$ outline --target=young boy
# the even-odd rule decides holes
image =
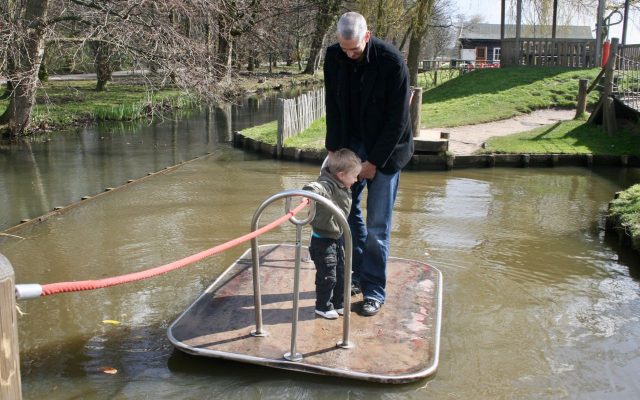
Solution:
[[[343,314],[344,260],[344,242],[342,229],[329,209],[317,203],[314,219],[311,223],[313,231],[309,248],[310,255],[316,267],[316,297],[315,314],[328,319],[336,319]],[[315,192],[332,201],[344,214],[346,219],[350,211],[352,200],[350,187],[356,182],[361,169],[361,161],[355,153],[346,148],[330,153],[322,167],[320,176],[317,181],[305,185],[303,189]]]

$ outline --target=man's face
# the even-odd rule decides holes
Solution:
[[[349,58],[355,61],[358,61],[362,59],[366,45],[370,38],[370,33],[371,32],[367,31],[364,36],[362,40],[352,39],[345,39],[339,36],[338,37],[338,41],[340,46],[342,50],[347,56]]]

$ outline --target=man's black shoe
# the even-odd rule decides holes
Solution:
[[[377,314],[382,306],[382,303],[372,298],[365,298],[361,313],[364,316],[372,316]]]
[[[353,282],[351,285],[351,296],[354,296],[362,293],[361,289],[355,284]]]

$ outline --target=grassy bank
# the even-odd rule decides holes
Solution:
[[[440,127],[468,125],[503,119],[538,109],[557,107],[575,108],[579,79],[593,80],[599,69],[579,70],[560,68],[505,68],[480,70],[454,77],[439,86],[423,93],[422,120],[424,127]],[[526,133],[492,139],[484,152],[506,153],[631,154],[629,150],[640,148],[640,142],[633,133],[633,127],[623,128],[619,134],[612,138],[603,135],[599,127],[588,125],[583,120],[565,122]],[[313,126],[299,135],[284,142],[286,146],[308,148],[323,148],[326,129],[324,118],[315,122]],[[273,122],[243,131],[246,136],[269,143],[276,143],[277,124]],[[597,94],[593,91],[587,100],[592,106],[597,100]]]
[[[95,121],[116,120],[133,120],[152,115],[154,113],[171,111],[194,104],[195,99],[187,94],[176,89],[165,89],[153,91],[143,84],[134,84],[116,81],[110,84],[107,91],[95,92],[95,81],[51,81],[44,84],[36,91],[36,104],[32,112],[32,124],[34,128],[44,130],[54,128],[58,129],[73,125]],[[0,104],[0,113],[4,112],[8,104],[8,100],[2,100]]]
[[[597,76],[599,69],[580,70],[556,67],[548,68],[523,68],[480,69],[460,76],[424,93],[421,119],[423,127],[449,127],[482,123],[505,119],[535,110],[547,108],[575,108],[579,79],[588,79],[590,83]],[[599,95],[593,90],[588,98],[588,105],[594,105]]]
[[[167,87],[160,89],[151,89],[144,77],[115,77],[105,92],[95,92],[95,80],[64,81],[52,80],[43,84],[36,92],[36,104],[32,112],[32,127],[34,131],[56,130],[97,121],[120,121],[133,120],[150,117],[157,113],[166,113],[185,108],[192,108],[200,103],[197,97],[177,88]],[[283,90],[320,84],[322,80],[321,72],[315,76],[303,75],[298,72],[296,67],[272,67],[271,73],[264,67],[253,72],[245,72],[236,77],[228,87],[222,88],[225,96],[240,96],[251,93],[260,93],[272,90]],[[0,100],[0,116],[8,105],[8,100]]]
[[[624,191],[620,192],[618,198],[614,199],[611,203],[609,210],[608,218],[611,224],[620,228],[624,229],[626,234],[630,237],[633,247],[636,251],[640,251],[640,185],[637,184],[632,186]]]
[[[628,124],[620,127],[617,133],[610,137],[603,132],[601,126],[586,124],[585,119],[559,122],[549,126],[542,127],[529,131],[506,136],[492,138],[487,141],[483,153],[495,153],[562,154],[595,154],[618,155],[633,155],[640,156],[640,130],[636,125]]]
[[[310,127],[301,133],[284,141],[284,146],[306,149],[320,149],[324,148],[324,141],[326,133],[326,121],[324,116],[312,123]],[[277,140],[277,122],[273,121],[268,123],[243,130],[242,132],[244,136],[263,142],[270,144],[275,145]]]

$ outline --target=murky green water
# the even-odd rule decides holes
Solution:
[[[59,206],[64,206],[87,196],[102,192],[105,188],[122,185],[130,179],[134,179],[207,153],[219,151],[220,144],[232,141],[232,131],[264,123],[275,119],[275,97],[246,98],[236,104],[226,104],[190,114],[179,119],[166,119],[153,122],[99,124],[66,134],[57,133],[24,143],[0,143],[0,231],[16,225],[22,220],[37,217]]]
[[[435,377],[408,385],[388,386],[315,376],[188,356],[174,350],[166,337],[166,328],[247,246],[242,246],[178,271],[149,280],[91,292],[64,294],[20,302],[19,330],[24,398],[71,399],[223,398],[246,399],[314,398],[323,399],[506,399],[532,398],[627,399],[640,397],[640,346],[640,271],[637,255],[621,251],[603,232],[603,214],[615,191],[640,180],[637,170],[556,168],[552,169],[491,169],[444,172],[406,172],[402,174],[393,227],[392,256],[424,260],[438,267],[444,275],[444,303],[440,367]],[[88,203],[65,214],[16,233],[24,238],[0,237],[0,250],[15,266],[17,283],[42,283],[98,278],[138,271],[179,259],[248,232],[253,211],[265,198],[283,189],[298,188],[316,176],[317,166],[261,159],[218,144],[213,155]],[[268,234],[260,243],[294,241],[294,228],[289,225],[274,234]],[[280,215],[282,210],[273,208],[262,219],[265,223]],[[116,368],[115,376],[101,372],[105,367]],[[121,321],[120,326],[101,322],[106,319]]]

